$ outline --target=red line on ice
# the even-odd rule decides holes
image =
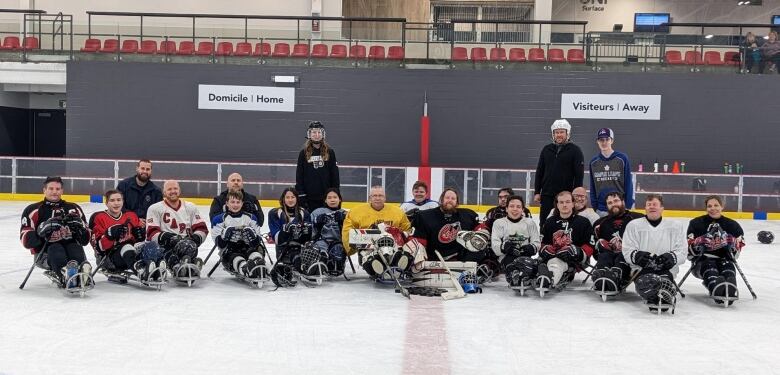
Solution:
[[[429,375],[450,373],[449,358],[443,300],[438,297],[423,297],[413,296],[411,301],[409,301],[406,325],[406,334],[404,342],[403,369],[403,374],[419,374]]]

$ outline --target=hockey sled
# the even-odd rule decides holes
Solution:
[[[724,295],[717,295],[714,293],[709,296],[718,304],[722,304],[724,308],[727,308],[739,299],[738,287],[734,284],[729,282],[723,282],[717,285],[716,285],[712,292],[719,291],[719,288],[724,288]],[[733,290],[734,294],[732,297],[729,293]]]
[[[52,271],[47,270],[44,273],[54,284],[65,291],[70,294],[77,294],[81,297],[85,297],[86,292],[94,288],[94,281],[90,273],[91,270],[87,270],[80,272],[78,272],[70,277],[63,283],[62,283],[61,279],[57,273]]]
[[[121,272],[106,270],[102,270],[101,273],[105,275],[108,279],[111,282],[119,284],[126,284],[130,281],[143,287],[157,290],[161,290],[164,285],[167,284],[168,276],[168,270],[166,269],[156,268],[154,272],[160,276],[151,276],[156,279],[142,280],[134,273],[129,271],[121,271]]]
[[[621,290],[614,280],[608,277],[603,277],[595,280],[591,288],[596,294],[600,296],[603,302],[607,301],[609,297],[613,297],[621,294],[623,290]],[[601,284],[601,289],[596,287]]]
[[[175,265],[172,270],[173,274],[173,279],[178,282],[183,284],[187,284],[188,287],[191,287],[196,281],[200,279],[200,273],[201,269],[196,265],[192,263],[186,262],[182,262]]]

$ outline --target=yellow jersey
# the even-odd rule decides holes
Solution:
[[[383,208],[377,212],[369,203],[365,203],[350,210],[345,218],[342,233],[342,239],[343,245],[349,256],[356,252],[349,247],[349,233],[351,229],[369,229],[373,225],[384,222],[387,226],[396,227],[407,233],[411,230],[411,224],[406,215],[398,206],[385,204]]]

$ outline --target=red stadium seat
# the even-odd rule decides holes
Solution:
[[[240,42],[236,44],[236,46],[234,54],[236,56],[250,56],[252,53],[252,47],[251,43],[245,42]]]
[[[511,48],[509,51],[509,61],[512,62],[526,62],[525,50],[522,48]]]
[[[79,50],[82,52],[97,52],[101,47],[101,41],[98,39],[87,39],[85,42],[85,46]]]
[[[390,60],[403,60],[405,57],[405,52],[404,47],[398,46],[391,46],[388,48],[388,52],[387,59]]]
[[[344,45],[340,44],[336,44],[331,47],[330,58],[346,58],[347,56],[347,47]]]
[[[385,59],[385,50],[384,46],[371,46],[369,49],[369,53],[368,58],[371,59],[376,59],[378,60]]]
[[[552,48],[548,50],[548,62],[553,63],[561,63],[565,62],[564,53],[562,49],[556,48]]]
[[[468,59],[468,52],[466,48],[464,47],[455,47],[452,49],[452,53],[451,60],[454,61],[467,61]]]
[[[533,48],[529,49],[528,57],[528,61],[531,62],[546,62],[544,50],[541,48]]]
[[[740,64],[740,56],[739,52],[733,51],[729,51],[724,53],[724,62],[726,65],[733,66],[739,66]]]
[[[701,53],[694,51],[686,51],[685,56],[685,63],[688,65],[702,65],[703,61]]]
[[[138,51],[139,54],[154,54],[157,50],[157,42],[154,40],[143,40],[145,41],[141,41],[140,47]],[[174,47],[175,49],[175,45],[174,43]]]
[[[14,36],[7,36],[4,40],[2,46],[0,46],[0,49],[5,50],[14,50],[19,49],[20,45],[20,41],[18,37]]]
[[[665,56],[665,62],[670,65],[682,65],[683,63],[681,52],[676,50],[669,50],[671,51],[666,51]]]
[[[217,45],[216,55],[219,56],[231,56],[233,53],[233,43],[231,42],[219,42]]]
[[[195,55],[205,56],[206,55],[211,55],[214,51],[214,46],[213,42],[207,41],[202,41],[198,43],[198,48],[195,52]]]
[[[704,60],[706,65],[712,65],[717,66],[724,65],[724,61],[722,60],[721,59],[720,52],[716,51],[707,51],[704,55]]]
[[[253,56],[259,56],[266,57],[271,56],[271,47],[270,43],[264,42],[262,43],[257,43],[255,44],[255,48],[253,54]]]
[[[349,53],[349,57],[351,58],[362,59],[366,58],[366,49],[364,45],[354,45],[350,47]]]
[[[471,60],[477,62],[487,61],[487,53],[485,48],[483,47],[473,47],[471,50]]]
[[[25,37],[23,43],[23,48],[26,49],[37,49],[40,47],[39,42],[39,40],[35,37]]]
[[[134,40],[125,40],[123,41],[122,42],[122,46],[120,50],[120,53],[136,53],[138,50],[138,41]]]
[[[162,41],[160,42],[160,46],[157,52],[161,54],[176,54],[177,52],[176,41],[172,41],[168,40],[170,41]]]
[[[104,53],[117,53],[119,49],[119,41],[116,39],[106,39],[104,42],[103,46],[104,47],[99,50],[99,52]]]
[[[490,49],[490,61],[505,61],[507,60],[506,51],[504,48],[497,48],[495,47]]]
[[[325,44],[316,44],[312,46],[312,48],[311,57],[316,58],[327,58],[328,56],[328,46]]]
[[[579,49],[569,49],[567,52],[567,61],[570,63],[585,63],[585,59],[583,50]]]
[[[194,54],[195,50],[195,47],[194,42],[190,41],[181,41],[179,44],[179,48],[177,52],[178,55],[190,55]]]
[[[274,46],[272,54],[273,57],[289,57],[290,53],[290,47],[288,43],[276,43]]]
[[[309,55],[309,45],[305,43],[298,43],[293,46],[293,51],[292,49],[291,57],[302,58],[307,58]]]

